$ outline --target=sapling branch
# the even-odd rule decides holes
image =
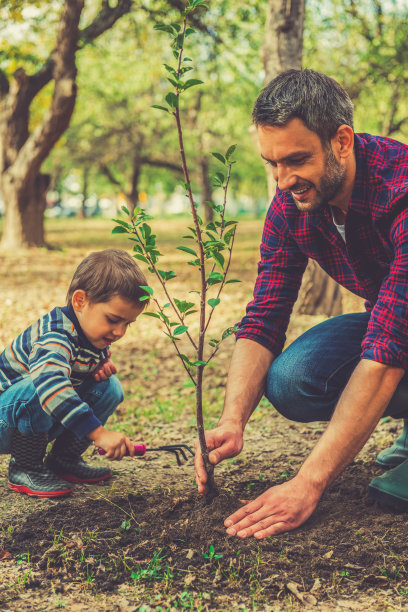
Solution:
[[[141,236],[133,219],[132,218],[133,233],[137,238],[139,243],[143,250],[143,253],[147,260],[154,273],[158,279],[169,302],[175,314],[179,320],[182,325],[184,320],[174,302],[167,289],[166,284],[159,272],[156,265],[147,249]],[[194,349],[197,350],[197,346],[194,340],[191,336],[187,330],[186,335],[191,343]]]
[[[165,315],[164,311],[159,302],[156,298],[153,298],[154,303],[155,302],[158,309],[162,316],[161,320],[165,326],[168,332],[168,336],[172,342],[175,349],[188,375],[196,388],[197,383],[190,371],[184,360],[175,340],[173,336],[171,328],[169,324],[166,319],[167,319],[166,315]]]

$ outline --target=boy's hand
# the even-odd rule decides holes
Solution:
[[[93,376],[96,381],[99,382],[106,380],[112,375],[117,373],[117,369],[110,358],[111,356],[111,351],[108,351],[107,357],[101,361],[93,372]]]
[[[123,433],[110,431],[106,429],[101,425],[86,436],[93,441],[96,446],[102,448],[106,453],[106,458],[113,460],[121,460],[126,455],[133,457],[135,452],[134,449],[134,444]]]

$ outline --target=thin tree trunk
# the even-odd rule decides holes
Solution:
[[[212,189],[210,181],[209,172],[209,162],[207,157],[202,157],[199,161],[199,169],[201,182],[202,196],[202,205],[204,209],[205,220],[207,224],[208,223],[213,220],[214,214],[213,209],[205,202],[212,201]]]
[[[290,69],[302,69],[303,32],[305,12],[305,0],[269,0],[268,5],[266,23],[266,32],[262,52],[265,71],[265,85],[283,71]],[[339,287],[315,262],[310,261],[304,274],[297,302],[294,307],[294,313],[303,314],[323,314],[327,316],[342,313],[342,299]],[[276,188],[276,184],[273,178],[271,168],[266,165],[269,197],[272,201]]]

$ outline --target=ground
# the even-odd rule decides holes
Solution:
[[[396,438],[400,423],[384,419],[361,453],[327,491],[314,514],[301,529],[262,541],[241,540],[227,536],[222,522],[240,503],[291,477],[325,428],[323,423],[301,424],[288,423],[264,399],[247,427],[244,451],[240,456],[217,467],[216,478],[222,493],[211,506],[205,506],[195,490],[192,460],[179,467],[171,455],[155,453],[113,464],[114,476],[107,485],[75,486],[70,498],[50,501],[30,498],[7,490],[7,457],[0,457],[0,610],[116,610],[121,612],[182,609],[205,610],[296,610],[303,607],[320,610],[408,610],[408,555],[406,545],[407,516],[378,506],[367,497],[367,483],[382,470],[375,465],[375,454]],[[115,348],[113,355],[127,397],[113,420],[112,428],[126,431],[135,442],[144,441],[149,445],[181,442],[194,445],[193,391],[154,319],[144,316]],[[129,247],[124,237],[109,238],[109,221],[51,221],[47,239],[60,250],[0,255],[3,292],[0,307],[0,349],[29,323],[55,305],[64,303],[66,288],[74,267],[88,251],[109,246]],[[240,226],[232,274],[244,282],[228,287],[214,319],[214,335],[238,320],[251,294],[262,221],[243,221]],[[207,427],[215,424],[220,410],[233,340],[228,338],[207,373],[205,407]],[[191,289],[191,271],[183,266],[184,254],[172,251],[176,234],[182,232],[185,219],[156,223],[157,235],[166,234],[161,248],[178,276],[173,282],[176,296],[182,297],[187,278]],[[302,316],[294,319],[288,332],[288,342],[322,318]],[[361,309],[361,302],[345,294],[345,311]],[[90,449],[86,459],[94,463],[105,461]]]

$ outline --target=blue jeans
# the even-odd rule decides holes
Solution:
[[[29,376],[10,387],[0,395],[0,454],[9,454],[14,429],[18,429],[21,433],[30,434],[48,432],[49,442],[60,435],[66,429],[60,424],[55,421],[42,408],[35,388]],[[108,380],[99,382],[90,377],[76,388],[79,397],[91,407],[96,417],[104,424],[123,399],[123,393],[121,385],[117,377],[111,376]]]
[[[338,400],[352,373],[360,360],[362,338],[365,334],[369,318],[369,313],[358,313],[337,316],[320,323],[300,336],[277,357],[268,372],[265,395],[277,410],[288,419],[299,422],[328,421],[331,417]],[[396,418],[408,418],[408,378],[407,373],[401,380],[384,414]]]

